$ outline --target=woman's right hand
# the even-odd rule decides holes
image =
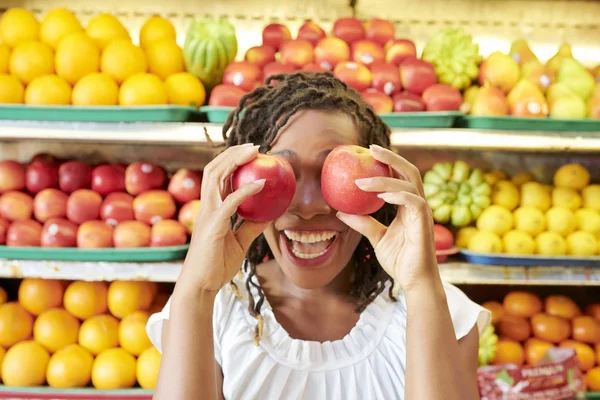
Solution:
[[[241,187],[237,191],[231,192],[231,175],[240,166],[252,161],[258,155],[258,147],[251,144],[229,147],[208,164],[203,171],[202,198],[192,234],[190,246],[178,281],[185,286],[191,285],[193,290],[216,292],[233,279],[239,271],[248,249],[254,240],[268,227],[269,223],[257,223],[246,221],[234,232],[231,227],[231,219],[238,207],[249,197],[263,190],[265,181],[261,180]]]

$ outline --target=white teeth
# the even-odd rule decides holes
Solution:
[[[294,249],[292,249],[292,253],[298,258],[303,259],[314,259],[319,257],[325,254],[328,250],[328,249],[325,250],[321,252],[313,254],[307,254],[299,252]]]
[[[328,241],[336,236],[337,232],[333,231],[308,232],[302,231],[296,231],[284,230],[284,233],[287,238],[293,241],[304,243],[315,243],[324,241]]]

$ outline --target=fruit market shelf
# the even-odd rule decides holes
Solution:
[[[113,399],[142,400],[150,400],[153,394],[153,390],[135,389],[111,390],[99,390],[92,388],[70,389],[56,389],[48,387],[9,387],[0,385],[0,398],[7,399],[29,399],[27,400],[56,399],[88,400]]]
[[[14,121],[0,121],[0,140],[21,141],[25,140],[100,143],[130,143],[165,145],[195,145],[206,144],[210,141],[222,144],[222,124],[188,122],[184,123],[104,123],[70,122]],[[583,133],[569,132],[568,137],[557,132],[491,131],[483,131],[471,129],[397,129],[392,129],[391,143],[397,148],[423,148],[439,150],[466,150],[542,151],[555,152],[600,152],[600,135],[592,133]]]

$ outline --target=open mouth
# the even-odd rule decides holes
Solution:
[[[281,235],[282,240],[289,255],[296,264],[302,266],[314,266],[322,263],[331,255],[335,246],[339,241],[339,232],[333,231],[304,231],[284,230]]]

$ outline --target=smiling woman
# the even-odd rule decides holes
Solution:
[[[245,96],[225,126],[228,148],[205,168],[199,216],[203,223],[195,225],[192,243],[172,297],[161,313],[151,316],[147,328],[153,343],[164,352],[155,399],[225,398],[230,399],[478,399],[476,378],[478,334],[490,323],[490,314],[454,287],[441,281],[436,262],[431,213],[425,200],[419,170],[389,149],[389,129],[356,92],[328,73],[297,73],[275,76],[266,85]],[[341,212],[327,202],[322,183],[324,161],[335,148],[356,144],[390,171],[392,176],[358,176],[345,184],[366,194],[375,194],[386,203],[371,215],[352,215]],[[241,204],[266,188],[262,179],[229,191],[227,183],[234,172],[258,157],[259,151],[285,158],[293,169],[296,181],[294,196],[286,210],[272,222],[252,222],[241,218],[236,212]]]

